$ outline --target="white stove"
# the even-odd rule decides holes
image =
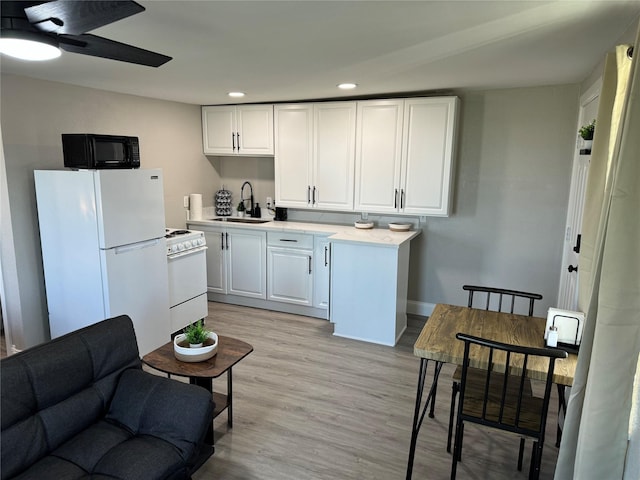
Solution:
[[[188,325],[207,316],[207,301],[206,254],[207,247],[204,233],[200,231],[167,228],[165,237],[167,248],[171,329],[172,333],[178,332]]]

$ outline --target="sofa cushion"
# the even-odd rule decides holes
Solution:
[[[106,419],[122,426],[137,435],[145,435],[161,438],[172,444],[185,461],[189,460],[203,439],[209,424],[202,421],[203,417],[212,419],[214,405],[210,392],[199,386],[186,384],[169,379],[155,376],[142,371],[128,370],[122,376]],[[190,408],[180,408],[187,404]]]

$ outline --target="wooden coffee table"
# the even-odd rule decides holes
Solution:
[[[235,338],[218,335],[218,353],[208,360],[200,362],[184,362],[175,358],[172,341],[149,353],[142,358],[144,363],[156,370],[172,375],[188,377],[191,384],[202,386],[211,392],[215,403],[214,418],[227,408],[227,421],[229,428],[232,428],[233,397],[232,393],[232,367],[253,351],[253,347],[249,344]],[[213,379],[227,372],[227,395],[219,393],[213,391]],[[209,445],[214,446],[213,423],[207,431],[205,442]]]

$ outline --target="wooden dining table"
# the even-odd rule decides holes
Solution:
[[[420,358],[420,363],[411,441],[406,479],[411,480],[417,437],[426,413],[430,407],[430,417],[434,416],[434,404],[440,371],[444,363],[462,365],[464,354],[464,343],[454,337],[459,332],[504,343],[532,347],[544,347],[545,318],[534,317],[437,303],[414,345],[414,355]],[[559,386],[560,402],[564,404],[563,387],[572,385],[577,362],[577,355],[569,354],[567,358],[556,360],[553,381]],[[536,380],[545,380],[548,366],[548,359],[539,357],[531,357],[527,365],[527,377]],[[477,368],[488,368],[488,359],[479,351],[472,349],[470,353],[470,365]],[[434,363],[433,379],[423,406],[422,401],[429,361]],[[498,356],[493,358],[492,368],[500,372],[505,370],[504,358]],[[517,367],[509,373],[517,374]]]

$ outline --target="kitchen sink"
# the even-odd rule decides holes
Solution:
[[[260,224],[267,223],[271,220],[267,220],[255,218],[251,218],[229,217],[223,217],[221,218],[215,218],[211,220],[215,221],[226,222],[237,223]]]

